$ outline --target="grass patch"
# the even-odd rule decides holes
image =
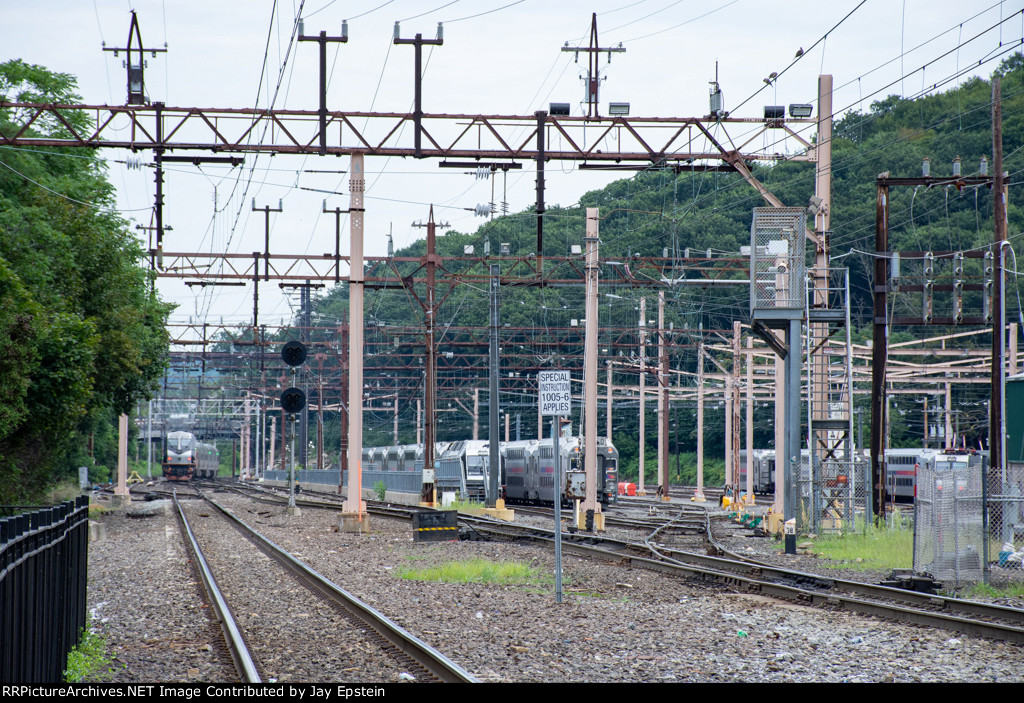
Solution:
[[[441,510],[481,510],[487,506],[483,503],[460,499],[453,501],[450,505],[442,506]]]
[[[115,512],[113,508],[97,503],[90,503],[88,507],[88,512],[90,519],[101,516],[113,513]]]
[[[76,482],[63,482],[50,488],[47,494],[47,503],[50,505],[57,505],[69,500],[73,500],[83,493]]]
[[[404,568],[397,574],[403,579],[445,583],[482,583],[504,585],[541,585],[551,583],[553,578],[525,564],[514,562],[495,562],[478,558],[464,561],[450,562],[437,566],[420,569]]]
[[[78,643],[68,655],[67,667],[64,673],[65,681],[71,683],[80,683],[90,681],[101,681],[103,676],[114,674],[115,670],[111,665],[114,657],[108,652],[105,638],[101,635],[90,630],[86,630]]]
[[[978,583],[962,593],[960,597],[968,599],[1022,598],[1024,598],[1024,584],[1017,583],[1011,584],[1001,587],[995,587],[989,584]]]
[[[895,529],[870,527],[865,533],[842,535],[824,535],[813,540],[812,551],[837,563],[836,567],[862,571],[898,568],[911,568],[913,564],[913,529]],[[798,544],[806,540],[797,539]]]

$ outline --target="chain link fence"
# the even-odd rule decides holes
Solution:
[[[853,460],[833,459],[815,462],[814,471],[810,471],[808,453],[804,449],[799,475],[795,477],[797,484],[798,507],[796,514],[798,531],[818,535],[864,533],[869,522],[866,518],[866,507],[870,498],[869,463],[862,457],[856,456]]]
[[[806,210],[802,208],[781,208],[763,207],[754,209],[751,233],[751,311],[793,310],[802,311],[804,307],[805,273]]]
[[[917,474],[917,493],[914,505],[915,522],[913,567],[915,573],[930,575],[950,588],[980,582],[983,578],[984,531],[983,516],[982,471],[969,469],[966,460],[962,467],[955,463],[928,463],[919,467]]]
[[[1005,475],[996,476],[989,484],[990,490],[988,498],[990,535],[989,556],[990,575],[993,581],[1011,581],[1024,582],[1024,508],[1024,463],[1009,462]]]

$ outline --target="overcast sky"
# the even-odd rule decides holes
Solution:
[[[413,48],[392,45],[395,21],[401,21],[401,37],[434,37],[438,22],[444,22],[444,45],[425,49],[424,112],[528,115],[552,102],[569,102],[580,115],[586,61],[560,48],[588,44],[592,13],[597,13],[600,46],[624,46],[626,52],[602,57],[602,114],[610,101],[630,102],[632,116],[700,116],[708,113],[708,85],[717,70],[727,109],[736,117],[761,117],[763,104],[815,103],[818,73],[834,75],[834,110],[869,109],[872,102],[891,94],[914,96],[934,89],[949,90],[973,75],[987,76],[1024,38],[1023,2],[927,0],[838,0],[827,2],[752,0],[547,0],[220,0],[215,2],[191,0],[1,0],[0,61],[16,58],[78,76],[80,94],[86,104],[123,104],[126,100],[123,60],[100,47],[126,46],[131,10],[138,12],[144,45],[169,49],[147,60],[147,95],[170,106],[216,108],[247,107],[317,109],[317,46],[312,43],[288,44],[300,7],[306,34],[340,34],[341,20],[348,19],[349,42],[329,46],[329,110],[410,112],[413,100]],[[333,252],[334,221],[321,206],[348,208],[348,175],[322,172],[348,170],[347,157],[248,157],[244,168],[169,166],[165,191],[166,251],[252,251],[262,249],[264,221],[251,207],[284,204],[272,225],[272,252]],[[438,219],[463,232],[473,231],[484,221],[465,209],[491,200],[492,184],[427,160],[367,158],[366,255],[385,255],[388,231],[393,231],[396,250],[425,235],[411,223],[425,220],[432,203]],[[193,290],[174,280],[159,282],[163,297],[179,305],[175,319],[208,315],[211,322],[245,323],[252,315],[252,287]],[[127,170],[123,151],[104,151],[124,215],[148,225],[154,191],[152,170]],[[547,169],[547,204],[571,205],[612,178],[552,162]],[[504,189],[512,213],[534,203],[534,171],[530,163],[496,183],[499,203]],[[260,289],[260,321],[270,324],[291,313],[275,284]],[[747,145],[747,152],[767,147],[767,140]],[[780,74],[770,87],[763,80],[773,72]]]

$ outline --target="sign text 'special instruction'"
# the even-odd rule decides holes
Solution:
[[[571,414],[571,390],[570,371],[542,371],[538,373],[539,408],[541,416],[567,416]]]

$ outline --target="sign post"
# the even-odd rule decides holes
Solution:
[[[559,441],[561,417],[571,415],[571,384],[569,371],[542,371],[538,373],[538,397],[540,416],[553,416],[552,431],[555,480],[554,485],[554,502],[556,581],[556,603],[562,603],[561,523],[561,500],[563,488]]]

